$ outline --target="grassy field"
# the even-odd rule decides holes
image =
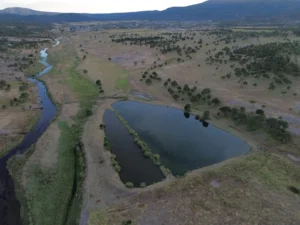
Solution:
[[[56,148],[57,154],[57,162],[55,167],[44,167],[36,162],[28,166],[25,174],[27,182],[24,188],[28,202],[30,212],[29,213],[32,224],[60,224],[65,225],[70,224],[78,224],[81,206],[81,190],[84,174],[84,169],[85,165],[82,150],[83,146],[80,144],[80,140],[82,133],[82,128],[89,114],[85,114],[89,110],[91,110],[92,104],[85,104],[87,103],[81,105],[80,109],[77,114],[73,117],[73,121],[72,125],[65,121],[60,120],[57,122],[60,132],[59,141]]]
[[[66,83],[72,90],[77,96],[79,100],[89,100],[97,97],[98,95],[98,89],[95,83],[93,83],[89,80],[83,76],[78,73],[77,68],[79,64],[79,59],[76,59],[71,68],[70,69],[69,75],[66,79]]]
[[[289,190],[293,188],[300,189],[299,166],[285,158],[288,153],[296,156],[300,154],[297,149],[298,137],[294,138],[294,143],[283,145],[271,139],[263,131],[249,132],[241,126],[236,125],[231,121],[217,117],[218,107],[213,107],[208,105],[192,104],[192,113],[201,114],[205,110],[210,110],[213,124],[238,136],[257,147],[250,155],[222,163],[218,165],[189,173],[186,177],[180,179],[151,186],[143,192],[136,192],[135,197],[123,198],[112,206],[108,203],[98,203],[97,197],[90,197],[96,201],[90,204],[94,212],[90,214],[89,225],[116,224],[179,224],[253,224],[257,223],[268,224],[296,224],[300,217],[296,209],[299,208],[298,195]],[[116,43],[111,41],[110,35],[136,34],[141,36],[154,35],[164,35],[167,31],[154,31],[148,30],[131,30],[78,33],[72,37],[76,47],[79,58],[87,57],[79,67],[79,71],[88,70],[85,76],[94,81],[100,79],[104,85],[105,94],[112,93],[117,90],[125,93],[129,90],[134,90],[151,95],[157,104],[165,105],[183,108],[185,104],[189,103],[187,94],[184,100],[174,100],[163,83],[169,78],[182,85],[196,86],[198,91],[209,87],[214,97],[218,97],[224,105],[229,105],[233,107],[245,107],[247,111],[254,111],[262,107],[268,116],[288,118],[289,124],[293,129],[299,127],[297,120],[298,113],[296,109],[299,98],[294,92],[298,93],[299,80],[293,78],[293,84],[286,95],[281,94],[283,86],[274,91],[268,90],[269,80],[260,78],[247,77],[247,86],[241,85],[239,79],[232,75],[229,79],[222,79],[226,74],[234,72],[233,63],[236,68],[240,63],[229,61],[220,65],[206,63],[206,59],[226,47],[234,48],[238,46],[256,45],[274,42],[286,42],[285,38],[272,36],[250,37],[245,39],[237,38],[236,42],[227,44],[223,41],[216,42],[220,37],[200,31],[193,38],[175,43],[183,47],[196,46],[196,42],[201,38],[203,42],[201,49],[192,55],[191,59],[182,54],[183,63],[177,61],[178,55],[174,52],[163,54],[156,49],[138,45]],[[153,81],[150,86],[145,83],[146,79],[140,80],[145,71],[157,73],[163,82]],[[94,164],[88,174],[95,174],[103,165],[96,169]],[[262,30],[245,31],[240,29],[243,33],[257,32]],[[290,35],[289,40],[297,40],[297,37]],[[104,196],[103,192],[95,196]],[[100,209],[97,213],[97,203]],[[263,148],[267,152],[260,152]],[[99,183],[101,187],[106,185]],[[103,205],[109,208],[103,209]],[[183,33],[186,31],[175,31]]]
[[[289,191],[289,187],[295,187],[300,188],[299,166],[292,165],[287,160],[275,155],[266,153],[255,153],[244,158],[232,160],[230,164],[205,169],[201,172],[195,171],[185,177],[165,185],[165,187],[145,192],[123,201],[119,204],[102,211],[92,213],[90,218],[89,225],[145,224],[239,224],[253,224],[257,223],[270,224],[296,224],[299,219],[299,196]]]
[[[185,104],[190,103],[190,97],[186,92],[176,101],[170,93],[163,83],[169,78],[182,86],[186,84],[199,90],[210,87],[212,96],[220,98],[222,104],[240,108],[242,105],[248,112],[263,108],[267,116],[277,117],[281,116],[290,123],[291,131],[300,129],[298,106],[299,95],[292,95],[298,92],[300,85],[298,79],[292,77],[292,84],[287,94],[281,94],[283,86],[274,91],[268,90],[269,79],[245,77],[249,85],[242,85],[236,76],[222,77],[229,73],[234,73],[234,67],[241,66],[238,62],[229,61],[220,65],[207,63],[207,59],[226,47],[235,48],[243,46],[287,41],[282,37],[261,37],[237,38],[236,42],[226,43],[219,40],[218,34],[209,34],[210,31],[200,31],[177,43],[182,48],[200,46],[197,42],[201,37],[203,42],[202,47],[189,58],[182,53],[179,61],[176,51],[163,54],[154,47],[132,44],[124,44],[112,42],[110,36],[127,34],[142,35],[162,35],[167,38],[169,30],[143,30],[133,30],[66,33],[67,38],[61,39],[61,45],[49,50],[49,62],[55,66],[48,75],[41,78],[46,83],[54,101],[60,103],[62,109],[54,125],[53,123],[38,143],[35,150],[25,163],[20,184],[23,188],[28,202],[29,217],[32,224],[54,224],[69,225],[78,224],[80,214],[84,215],[82,220],[90,225],[151,224],[179,225],[188,224],[271,224],[297,224],[300,220],[299,208],[300,172],[299,162],[287,156],[299,157],[299,138],[295,135],[293,142],[285,145],[270,139],[263,131],[251,132],[229,120],[217,115],[218,107],[206,104],[192,103],[192,113],[202,115],[204,110],[210,110],[213,124],[234,134],[244,134],[238,136],[258,147],[246,156],[230,160],[223,163],[191,172],[182,178],[168,180],[142,189],[125,189],[111,165],[110,159],[103,146],[103,133],[98,126],[103,123],[103,113],[115,101],[111,96],[123,95],[133,100],[129,90],[134,90],[151,95],[157,104],[183,108]],[[161,81],[153,79],[151,86],[145,83],[146,79],[140,79],[145,71],[157,73]],[[100,80],[104,93],[99,94],[100,89],[95,83]],[[290,40],[299,40],[295,36],[289,35]],[[92,107],[95,114],[88,120],[92,113]],[[183,34],[187,31],[175,31]],[[80,198],[83,192],[84,199]],[[87,180],[83,182],[86,174]]]

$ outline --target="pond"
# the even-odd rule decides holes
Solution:
[[[112,110],[106,110],[104,116],[105,125],[106,125],[105,131],[109,144],[111,148],[111,152],[116,155],[116,159],[121,167],[121,170],[119,174],[121,179],[124,183],[128,182],[132,182],[136,186],[140,186],[141,183],[148,185],[158,182],[164,179],[164,176],[159,167],[154,164],[151,160],[144,157],[139,147],[135,144],[134,139],[129,133],[127,129],[118,118]]]
[[[116,102],[112,106],[129,124],[139,135],[142,140],[150,147],[153,153],[160,155],[160,160],[163,165],[171,170],[172,174],[180,176],[189,171],[221,162],[228,159],[247,153],[250,149],[249,145],[242,140],[225,131],[215,127],[208,123],[204,124],[195,119],[192,115],[186,119],[182,110],[174,108],[143,103],[128,100]],[[131,161],[131,163],[140,163],[135,161]]]

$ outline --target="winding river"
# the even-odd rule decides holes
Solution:
[[[37,77],[42,76],[49,72],[53,67],[47,61],[47,48],[41,51],[40,53],[42,60],[39,62],[46,66],[46,68],[35,76],[28,78],[29,82],[33,83],[37,86],[39,94],[41,101],[42,108],[39,120],[32,130],[26,135],[21,143],[7,154],[6,156],[0,159],[0,225],[21,225],[20,210],[20,204],[16,197],[14,187],[14,183],[7,169],[7,162],[12,156],[16,155],[20,155],[24,153],[31,145],[36,143],[37,141],[46,130],[56,115],[56,107],[48,96],[46,87],[42,82],[36,79]],[[56,45],[52,46],[54,47],[60,44],[59,39],[56,39]]]

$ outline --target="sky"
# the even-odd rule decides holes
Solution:
[[[169,7],[176,6],[185,6],[200,3],[206,0],[149,0],[151,1],[143,0],[0,0],[0,10],[9,7],[22,7],[29,8],[42,11],[61,12],[103,13],[122,12],[128,12],[150,10],[163,10]]]

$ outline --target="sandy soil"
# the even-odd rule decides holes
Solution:
[[[111,165],[110,152],[106,151],[103,146],[104,132],[98,127],[103,121],[103,115],[105,111],[116,100],[106,100],[104,101],[99,101],[94,108],[92,117],[90,117],[84,128],[84,133],[82,138],[85,148],[87,164],[87,171],[84,186],[84,196],[83,200],[84,206],[82,210],[82,215],[85,215],[89,212],[98,209],[103,209],[135,193],[134,190],[126,188]],[[83,216],[83,220],[87,219],[87,217]],[[87,221],[82,221],[82,225]]]

